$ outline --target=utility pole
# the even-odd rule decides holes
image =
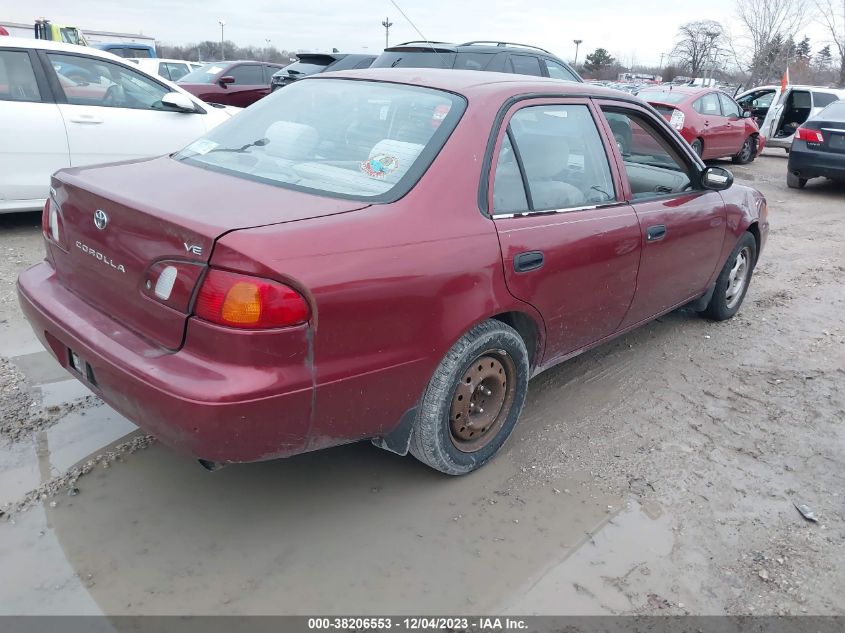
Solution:
[[[389,30],[393,25],[392,21],[391,23],[388,16],[381,24],[385,29],[385,48],[389,48]]]
[[[224,33],[224,27],[226,23],[222,18],[217,21],[220,26],[221,34],[221,61],[225,61],[225,56]]]
[[[661,53],[660,55],[659,74],[662,74],[663,65],[663,61],[666,54],[665,53]]]
[[[584,41],[580,39],[576,39],[572,41],[576,46],[574,63],[573,64],[573,68],[577,69],[578,54],[580,45],[580,44]]]
[[[266,45],[265,56],[265,61],[270,61],[269,59],[270,55],[271,39],[269,38],[265,38]]]

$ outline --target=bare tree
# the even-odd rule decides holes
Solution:
[[[776,69],[781,73],[787,64],[788,48],[785,43],[792,40],[796,34],[807,22],[808,17],[807,0],[737,0],[737,13],[750,45],[750,58],[751,86],[769,78]]]
[[[845,87],[845,0],[841,0],[841,4],[838,0],[817,0],[816,3],[821,17],[821,21],[828,30],[835,46],[839,54],[839,63],[840,63],[838,83],[840,87]]]
[[[687,68],[693,77],[698,77],[717,48],[720,40],[723,36],[723,29],[720,23],[710,20],[705,20],[686,23],[679,28],[676,43],[670,57],[677,60],[681,66]]]

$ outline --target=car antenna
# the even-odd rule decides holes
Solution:
[[[430,44],[432,50],[440,59],[444,68],[448,67],[445,59],[436,48],[432,42],[428,40],[407,15],[397,3],[395,0],[389,0],[393,5],[408,22],[421,38],[424,41]]]

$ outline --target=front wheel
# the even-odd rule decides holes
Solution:
[[[709,303],[702,313],[707,318],[718,321],[730,319],[738,312],[748,290],[756,260],[757,251],[755,237],[747,231],[740,239],[727,260],[717,280],[713,294]]]
[[[749,136],[745,140],[739,152],[732,157],[732,163],[743,165],[752,162],[756,156],[756,141],[753,136]]]
[[[501,447],[510,435],[520,415],[527,391],[529,372],[528,353],[523,339],[514,329],[499,321],[488,320],[474,327],[457,341],[442,360],[431,378],[418,408],[410,445],[412,455],[432,468],[451,475],[466,474],[484,465]]]
[[[804,188],[808,179],[799,177],[798,175],[788,170],[787,175],[787,186],[790,188],[800,189]]]

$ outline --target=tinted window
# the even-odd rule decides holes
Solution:
[[[615,198],[613,183],[605,151],[595,124],[586,105],[548,105],[527,107],[518,111],[512,118],[509,126],[528,185],[528,206],[534,210],[557,210],[604,203]],[[505,165],[505,157],[499,156]],[[494,196],[497,188],[494,181]]]
[[[15,101],[40,101],[41,97],[28,53],[24,51],[0,51],[0,100]]]
[[[375,82],[325,79],[294,82],[268,100],[263,100],[190,145],[175,157],[200,166],[271,184],[364,200],[394,199],[404,194],[423,173],[456,124],[466,104],[459,96],[437,90]]]
[[[837,95],[829,93],[819,92],[812,92],[813,107],[823,107],[828,105],[838,100],[839,98]]]
[[[452,68],[455,62],[456,54],[447,52],[423,51],[386,51],[373,62],[372,67],[423,68]]]
[[[635,199],[646,199],[684,191],[690,184],[689,168],[676,147],[671,144],[645,116],[625,109],[603,108],[604,113],[616,136],[626,139],[628,147],[623,150],[623,164]]]
[[[319,59],[309,59],[309,61],[297,61],[287,66],[283,69],[287,74],[302,77],[313,74],[323,72],[331,61],[329,58],[323,58]]]
[[[145,47],[134,48],[128,47],[107,47],[101,50],[103,50],[124,58],[151,58],[151,53],[149,49]]]
[[[492,53],[459,53],[456,57],[454,68],[456,69],[477,70],[485,70],[494,56]]]
[[[719,99],[721,104],[723,115],[729,117],[741,117],[741,110],[734,100],[724,93],[719,93]]]
[[[510,60],[513,73],[528,75],[539,76],[543,75],[538,58],[533,56],[523,55],[511,55]]]
[[[353,67],[356,69],[360,69],[369,68],[372,64],[375,58],[365,58],[360,61]]]
[[[232,67],[230,70],[226,71],[226,75],[232,76],[235,80],[233,85],[256,85],[265,83],[263,73],[262,66],[254,64],[248,65],[240,65]]]
[[[696,100],[693,104],[694,109],[699,113],[703,115],[717,116],[721,116],[721,109],[719,103],[718,97],[716,93],[709,93]]]
[[[57,74],[60,84],[69,104],[140,109],[162,109],[161,98],[170,90],[164,86],[131,69],[115,63],[96,58],[65,55],[47,52],[47,55]]]
[[[579,81],[577,77],[565,67],[551,60],[546,59],[545,62],[550,78],[574,81]]]
[[[845,121],[845,100],[841,100],[833,103],[825,108],[825,109],[814,118],[830,120]]]

